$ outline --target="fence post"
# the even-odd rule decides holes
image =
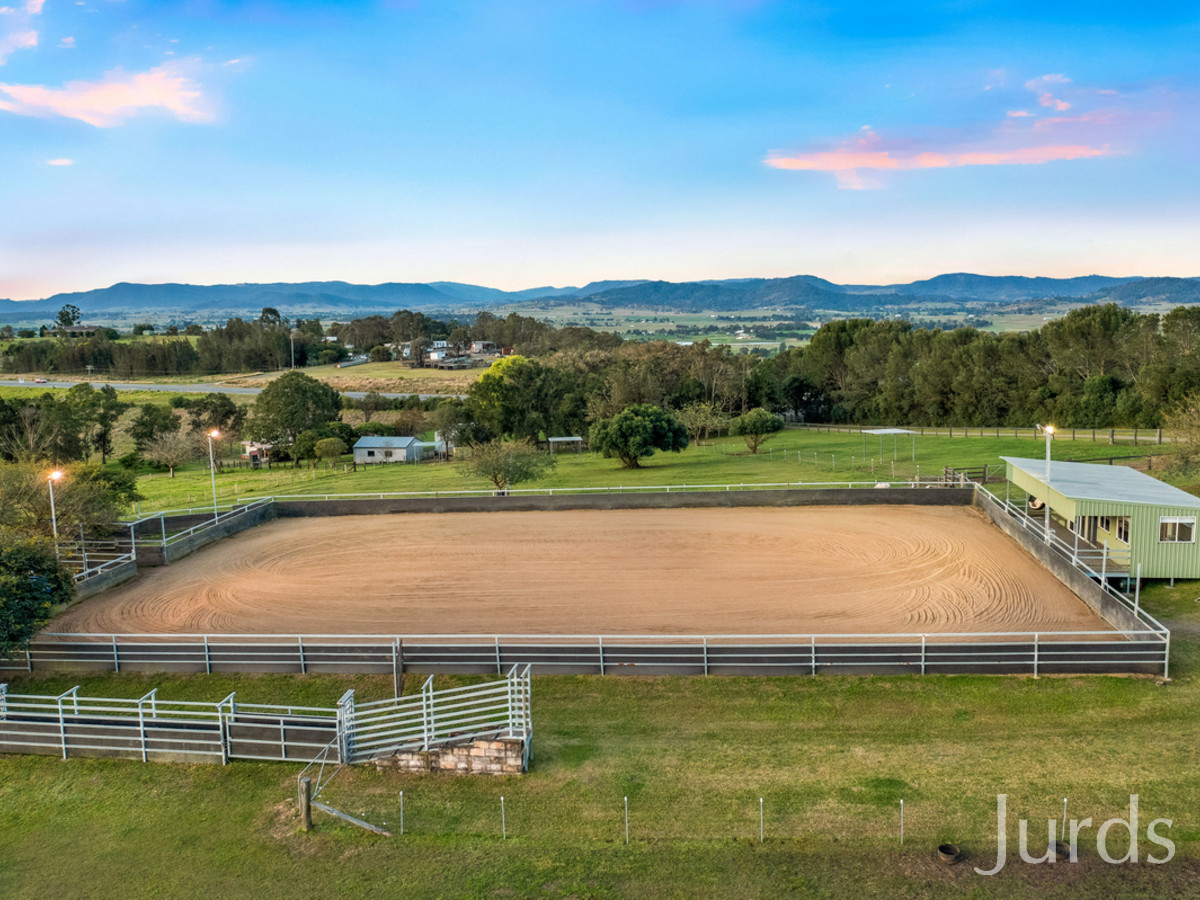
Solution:
[[[338,701],[337,712],[337,739],[339,754],[339,764],[348,764],[351,747],[350,731],[353,727],[354,707],[354,689],[348,689]]]
[[[166,542],[167,544],[165,525],[165,515],[161,513],[159,514],[162,537],[162,545],[165,558]]]
[[[306,674],[306,661],[302,634],[298,638],[299,659],[300,663],[301,675]]]
[[[923,634],[921,641],[921,673],[922,675],[926,674],[926,635]]]
[[[393,666],[394,697],[399,697],[401,688],[401,639],[397,636],[392,645]]]
[[[211,660],[210,655],[208,634],[204,635],[204,646],[205,658],[206,674],[211,674],[212,670],[211,665]]]
[[[143,704],[145,697],[138,699],[138,711],[139,729],[141,752],[141,762],[147,762],[146,741],[146,736]]]
[[[817,666],[815,646],[815,635],[810,635],[810,648],[811,670],[811,675],[815,677],[817,673]]]
[[[605,670],[604,653],[602,636],[598,636],[599,671],[601,675],[605,675]]]
[[[705,676],[709,675],[707,640],[706,636],[702,638],[703,654],[703,667]]]
[[[119,674],[120,670],[119,655],[117,639],[115,633],[112,637],[112,646],[113,656],[114,672]]]
[[[0,720],[7,720],[7,697],[8,687],[7,683],[0,684]]]
[[[301,827],[303,831],[308,832],[311,828],[311,813],[312,785],[311,778],[307,777],[300,778],[298,803],[300,808]]]
[[[1034,679],[1039,677],[1039,634],[1034,632],[1034,654],[1033,662],[1034,664],[1033,675]]]
[[[495,644],[495,656],[497,672],[498,675],[503,674],[502,669],[500,648],[498,635],[494,636]]]

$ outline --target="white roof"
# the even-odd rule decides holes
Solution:
[[[883,436],[884,435],[917,434],[913,430],[898,428],[881,428],[879,429],[861,429],[862,433],[866,434]]]
[[[1133,504],[1200,508],[1200,499],[1184,491],[1127,466],[1072,462],[1051,461],[1047,479],[1047,460],[1010,457],[1000,457],[1007,463],[1024,472],[1068,498],[1119,502]]]
[[[354,445],[354,449],[402,449],[413,443],[416,439],[410,436],[405,437],[383,436],[365,436],[358,439]]]

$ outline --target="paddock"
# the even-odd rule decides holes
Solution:
[[[1107,623],[972,506],[839,506],[780,508],[590,510],[391,515],[277,519],[215,544],[171,566],[142,571],[137,579],[77,605],[49,624],[47,631],[101,633],[356,634],[836,634],[1112,631]]]

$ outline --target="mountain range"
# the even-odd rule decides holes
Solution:
[[[0,300],[0,322],[33,325],[49,322],[66,303],[78,306],[85,320],[142,318],[147,321],[216,321],[229,316],[257,316],[263,307],[273,307],[289,317],[349,318],[406,309],[441,313],[470,312],[497,307],[564,305],[585,301],[603,308],[662,309],[677,311],[719,311],[790,308],[843,313],[868,312],[897,307],[946,304],[1014,304],[1051,301],[1185,304],[1200,302],[1200,278],[1086,276],[1066,279],[953,273],[904,284],[839,284],[814,276],[712,280],[679,283],[647,280],[599,281],[580,287],[537,287],[513,292],[457,282],[360,284],[325,282],[216,285],[120,283],[104,289],[58,294],[37,301]]]

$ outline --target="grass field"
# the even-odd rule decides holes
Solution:
[[[719,438],[678,453],[659,453],[647,459],[640,469],[622,469],[617,461],[589,453],[561,453],[555,470],[535,481],[521,484],[519,488],[543,488],[747,484],[797,482],[875,481],[892,477],[893,445],[885,439],[885,456],[879,454],[879,438],[789,429],[770,442],[756,455],[749,454],[740,438]],[[293,468],[286,463],[270,471],[228,470],[217,475],[218,497],[223,501],[279,494],[489,490],[491,484],[484,479],[464,477],[453,463],[433,462],[362,467],[351,473],[347,457],[330,469]],[[915,463],[912,459],[912,444],[897,446],[894,475],[902,479],[939,477],[944,467],[1001,465],[1000,456],[1042,457],[1045,441],[1026,438],[945,437],[917,437]],[[211,503],[211,482],[206,460],[177,470],[174,480],[160,473],[140,479],[139,488],[147,499],[141,505],[143,512]],[[1102,441],[1092,442],[1079,433],[1080,441],[1058,440],[1052,449],[1055,459],[1085,459],[1160,453],[1169,448],[1162,446],[1110,446]]]
[[[332,896],[649,898],[672,897],[1192,897],[1200,874],[1200,775],[1194,763],[1200,725],[1199,583],[1144,591],[1146,607],[1175,627],[1173,682],[1163,687],[1145,678],[901,677],[737,678],[542,677],[534,679],[534,763],[527,776],[495,779],[383,774],[363,768],[341,772],[321,799],[399,832],[399,791],[405,797],[405,836],[377,838],[318,813],[314,833],[299,833],[294,812],[295,765],[236,763],[224,768],[78,759],[0,757],[0,893],[6,897],[325,897]],[[124,675],[87,678],[59,676],[9,688],[53,694],[80,683],[87,694],[136,697],[157,686],[163,698],[215,699],[235,690],[242,701],[331,704],[350,686],[362,701],[387,697],[391,679],[280,676],[198,677]],[[1125,813],[1130,792],[1140,795],[1141,857],[1146,856],[1145,826],[1151,818],[1167,817],[1178,854],[1168,865],[1108,866],[1096,857],[1095,825]],[[1078,864],[1030,866],[1016,858],[1017,818],[1030,818],[1031,853],[1043,851],[1046,819],[1059,817],[1064,796],[1070,818],[1091,817]],[[1010,863],[990,879],[971,870],[995,865],[995,794],[1008,794]],[[969,858],[951,869],[933,861],[935,844],[949,840],[964,846]],[[624,845],[622,798],[630,803],[630,845]],[[499,798],[505,795],[508,840],[500,837]],[[765,843],[758,842],[758,798],[763,797]],[[905,845],[899,843],[899,799],[905,799]],[[1108,848],[1120,856],[1121,830],[1114,830]],[[439,676],[442,687],[472,679]]]

